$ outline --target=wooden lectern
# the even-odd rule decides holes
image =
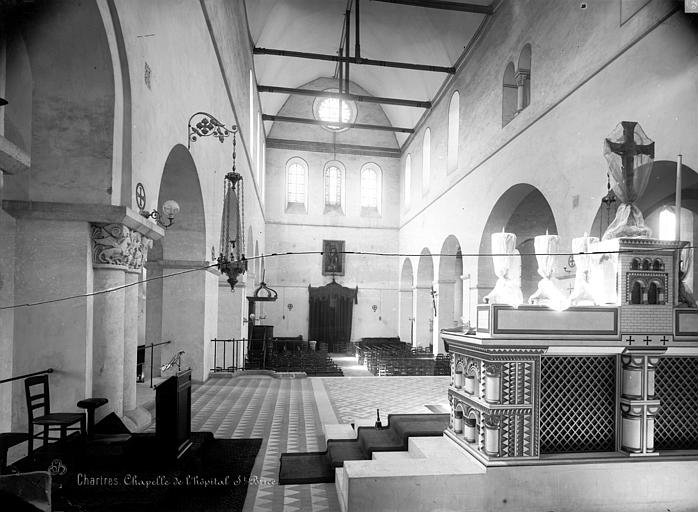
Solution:
[[[191,368],[178,372],[164,381],[156,387],[156,436],[164,456],[178,459],[188,450],[191,445]]]

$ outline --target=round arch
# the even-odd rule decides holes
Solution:
[[[431,287],[434,280],[434,268],[432,255],[428,248],[424,247],[421,251],[418,262],[416,280],[416,286],[421,287]]]
[[[461,324],[463,297],[463,282],[461,278],[463,271],[463,262],[460,243],[456,236],[450,234],[444,241],[440,250],[438,274],[438,329],[451,329]],[[439,336],[439,345],[443,344]]]
[[[207,257],[206,244],[206,227],[203,198],[197,168],[188,148],[178,143],[171,150],[167,157],[162,175],[158,197],[158,211],[162,211],[162,204],[168,200],[175,200],[180,206],[180,211],[172,226],[167,229],[165,236],[162,240],[163,250],[163,258],[167,260],[205,261]]]
[[[8,73],[8,87],[13,87],[15,73],[20,72],[17,78],[29,78],[31,82],[20,85],[30,93],[21,100],[10,102],[6,115],[15,120],[13,109],[20,108],[24,126],[16,127],[26,138],[24,149],[31,153],[31,169],[25,174],[31,200],[38,201],[111,204],[114,198],[121,199],[120,204],[125,203],[120,187],[123,180],[131,177],[111,176],[116,172],[127,172],[120,167],[113,166],[115,142],[123,137],[123,133],[115,133],[115,107],[124,103],[125,97],[117,98],[115,87],[115,67],[110,46],[114,44],[104,27],[113,20],[105,20],[96,2],[40,2],[31,6],[31,12],[8,23],[18,31],[25,46],[8,56],[11,68]],[[31,69],[27,70],[23,62],[25,50]],[[126,155],[119,155],[125,162],[123,167],[128,170]]]
[[[415,282],[416,286],[414,291],[415,295],[413,299],[414,303],[414,333],[413,346],[427,347],[433,344],[434,321],[434,304],[432,295],[434,276],[434,267],[432,254],[427,247],[423,248],[419,257]]]
[[[483,254],[491,254],[491,234],[503,230],[517,235],[517,248],[521,254],[521,266],[522,292],[525,299],[535,292],[538,283],[537,262],[534,253],[533,237],[544,233],[557,234],[557,225],[549,203],[539,189],[530,184],[520,183],[511,187],[502,194],[492,208],[481,237],[479,252]],[[478,301],[482,301],[483,297],[494,287],[496,278],[491,257],[480,256],[478,264]]]

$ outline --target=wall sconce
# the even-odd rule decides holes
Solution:
[[[376,312],[378,308],[378,306],[374,304],[374,305],[371,306],[371,309],[374,311],[372,312]]]
[[[290,312],[293,309],[294,305],[290,303],[288,305],[287,303],[287,308]]]
[[[170,227],[174,222],[174,217],[180,212],[180,206],[175,200],[169,200],[164,203],[162,207],[163,212],[169,222],[165,225],[162,221],[162,214],[154,209],[150,212],[145,210],[146,200],[146,194],[145,189],[142,183],[138,183],[136,187],[135,194],[136,204],[140,211],[139,212],[144,218],[153,218],[156,222],[159,225],[166,229]]]
[[[150,212],[143,210],[139,211],[141,215],[146,218],[151,218],[156,221],[157,224],[166,229],[167,229],[173,225],[175,216],[180,212],[180,206],[175,200],[167,200],[162,207],[162,213],[154,209]],[[167,225],[162,221],[163,213],[167,220]]]

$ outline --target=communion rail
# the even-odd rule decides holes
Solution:
[[[220,372],[233,372],[245,369],[247,339],[219,339],[215,338],[211,340],[213,347],[213,363],[210,371],[215,373]]]

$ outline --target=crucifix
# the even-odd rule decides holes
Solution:
[[[437,315],[437,307],[436,300],[438,296],[438,292],[432,286],[430,294],[431,294],[432,300],[433,309],[434,317],[438,316]]]
[[[621,203],[616,212],[615,218],[608,226],[602,239],[629,237],[647,237],[651,236],[651,230],[645,225],[642,213],[634,203],[643,193],[647,185],[652,168],[652,164],[654,157],[654,142],[648,138],[638,123],[633,121],[622,121],[604,141],[604,155],[609,165],[609,176],[613,184],[613,190]],[[611,198],[609,193],[608,199],[610,207]]]
[[[638,122],[625,121],[621,122],[623,130],[623,142],[614,142],[607,138],[605,139],[611,151],[621,157],[622,163],[623,179],[628,189],[628,195],[630,201],[635,200],[637,191],[633,189],[634,183],[634,156],[645,154],[654,159],[654,142],[647,144],[637,144],[635,141],[635,127]]]

